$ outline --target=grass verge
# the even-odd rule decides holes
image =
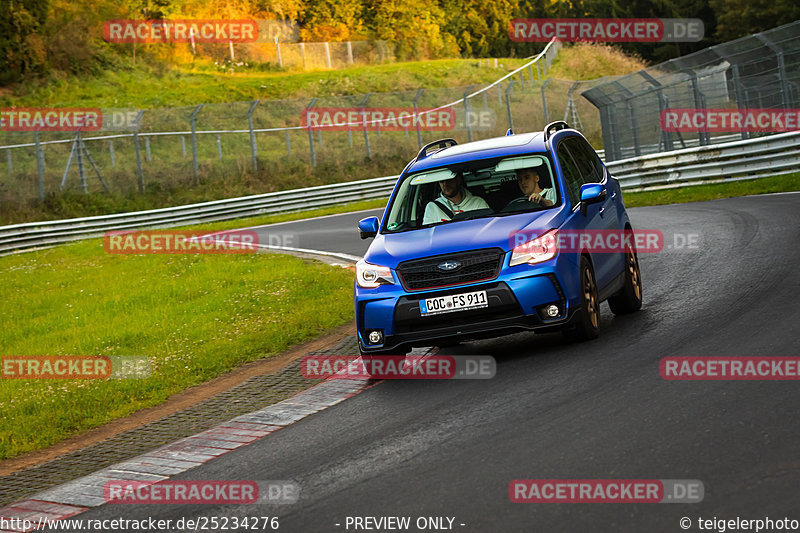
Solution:
[[[246,362],[278,354],[294,344],[309,340],[352,319],[352,272],[290,256],[274,254],[121,256],[105,254],[99,239],[41,251],[0,258],[0,272],[4,281],[0,294],[4,303],[0,311],[0,355],[148,355],[153,361],[153,376],[139,380],[0,380],[0,460],[45,447],[73,435],[166,400],[171,395],[217,376]]]
[[[786,175],[753,179],[727,183],[711,184],[653,191],[625,192],[624,197],[626,208],[703,201],[748,195],[795,191],[800,190],[800,172]]]

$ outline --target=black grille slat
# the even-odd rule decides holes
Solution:
[[[502,249],[488,249],[443,255],[411,260],[400,263],[397,268],[402,282],[407,290],[419,290],[464,284],[482,280],[487,280],[495,278],[499,272],[503,255]],[[441,271],[437,266],[446,260],[454,260],[460,262],[461,266],[453,271]]]

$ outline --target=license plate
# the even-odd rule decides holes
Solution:
[[[420,300],[420,310],[422,316],[427,316],[444,313],[487,307],[488,305],[486,291],[478,291],[474,292],[450,295]]]

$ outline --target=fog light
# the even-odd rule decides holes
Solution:
[[[383,340],[383,335],[381,331],[377,330],[374,330],[369,333],[368,338],[370,344],[381,344]]]
[[[551,304],[551,305],[546,306],[545,311],[548,317],[553,318],[558,316],[560,312],[558,306]]]

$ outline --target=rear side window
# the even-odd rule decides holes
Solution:
[[[573,206],[578,203],[580,196],[580,189],[584,182],[582,178],[580,169],[575,162],[567,146],[568,138],[559,143],[557,150],[557,154],[566,183],[567,193]]]
[[[572,154],[581,172],[582,178],[584,183],[598,183],[602,181],[604,177],[603,167],[596,153],[588,143],[583,139],[579,137],[570,137],[565,141],[571,154]]]

